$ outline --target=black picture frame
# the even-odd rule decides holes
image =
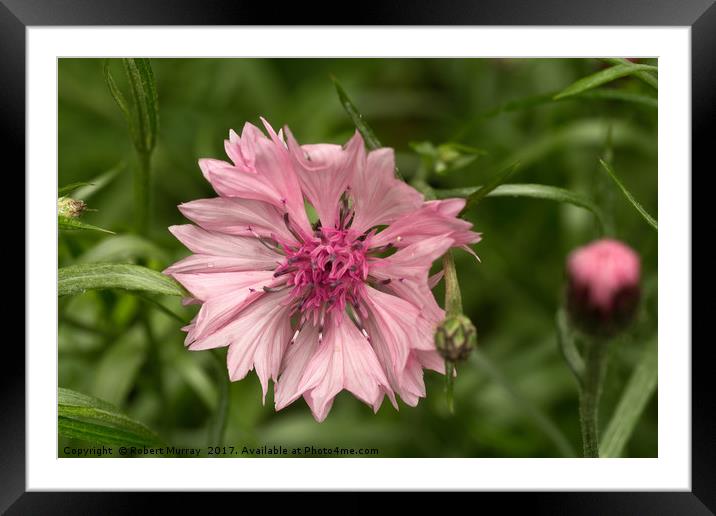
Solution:
[[[0,116],[4,147],[19,159],[15,170],[24,170],[25,134],[25,36],[27,27],[52,25],[280,25],[300,22],[310,25],[468,25],[691,26],[692,118],[692,169],[713,170],[711,151],[716,108],[716,7],[713,0],[549,0],[532,1],[500,0],[458,0],[442,3],[419,0],[408,2],[389,1],[362,5],[352,17],[335,4],[307,7],[301,3],[287,3],[279,8],[269,3],[232,1],[108,0],[0,0],[0,58],[2,74],[0,102]],[[708,352],[712,340],[694,340],[692,352],[692,492],[686,492],[485,494],[480,496],[496,497],[502,511],[528,503],[533,514],[713,514],[716,508],[716,429]],[[7,365],[2,375],[0,433],[0,510],[8,510],[8,514],[123,514],[146,506],[147,493],[26,493],[25,390],[25,354],[22,346],[6,343],[3,361]],[[319,20],[316,13],[342,13],[333,20]],[[172,499],[189,508],[185,495],[171,494]],[[692,217],[694,226],[702,219]]]

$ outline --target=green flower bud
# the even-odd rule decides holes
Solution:
[[[475,327],[469,318],[462,314],[447,316],[445,320],[439,325],[436,331],[435,338],[436,347],[441,356],[447,360],[453,362],[465,360],[477,345],[477,332]]]
[[[85,211],[87,207],[83,200],[77,200],[67,197],[60,197],[57,201],[57,205],[58,215],[71,218],[75,218]]]

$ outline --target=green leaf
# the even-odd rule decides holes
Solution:
[[[635,74],[639,72],[652,71],[658,70],[656,67],[648,65],[641,65],[629,63],[627,64],[619,64],[580,79],[575,82],[553,97],[557,100],[584,92],[620,78]]]
[[[183,296],[187,295],[182,287],[171,278],[156,271],[136,265],[124,264],[82,264],[63,267],[58,270],[58,295],[61,296],[82,293],[87,290],[108,289],[122,289],[167,295]]]
[[[102,189],[114,179],[126,166],[124,162],[120,162],[112,168],[98,176],[79,188],[74,194],[75,197],[79,199],[86,200]]]
[[[656,89],[658,89],[658,80],[655,76],[648,72],[637,72],[634,76]],[[616,65],[628,64],[632,64],[628,59],[622,58],[604,58],[603,61],[609,64]]]
[[[169,258],[166,252],[152,242],[140,236],[127,234],[106,238],[101,241],[78,258],[78,263],[123,262],[139,259],[155,259],[163,262],[167,262]]]
[[[508,179],[519,168],[519,163],[515,163],[502,170],[497,174],[485,185],[477,189],[468,195],[464,211],[478,204],[480,201]]]
[[[142,337],[141,327],[135,326],[127,330],[103,352],[101,358],[93,367],[94,382],[91,392],[106,401],[115,404],[121,404],[125,401],[146,358],[146,344]]]
[[[342,86],[334,76],[332,79],[340,101],[345,110],[351,118],[355,126],[359,131],[363,137],[367,146],[371,149],[376,149],[382,147],[381,143],[375,135],[373,131],[350,99]]]
[[[62,197],[83,186],[91,185],[91,183],[85,182],[76,182],[65,186],[58,189],[58,197]]]
[[[620,180],[610,165],[600,158],[600,163],[605,170],[621,191],[626,198],[634,207],[649,225],[650,225],[656,230],[658,230],[657,222],[641,205],[626,188]]]
[[[111,94],[124,116],[130,130],[133,139],[135,139],[135,133],[137,129],[134,123],[134,119],[128,103],[126,99],[116,83],[111,73],[110,66],[110,60],[108,59],[104,61],[103,70],[105,81]]]
[[[480,156],[487,154],[485,150],[472,147],[463,144],[451,142],[441,144],[435,147],[431,142],[410,142],[409,145],[421,158],[425,167],[429,170],[433,171],[438,174],[446,174],[464,168],[473,162]]]
[[[104,77],[110,92],[126,119],[134,145],[140,154],[150,154],[155,145],[158,128],[158,100],[154,76],[148,59],[140,58],[124,58],[122,62],[129,83],[132,101],[131,106],[117,85],[110,71],[110,61],[106,60],[104,66]]]
[[[199,364],[187,353],[182,349],[175,356],[171,364],[172,374],[176,374],[182,378],[188,386],[190,386],[209,411],[213,413],[217,409],[220,395],[209,376]],[[225,375],[218,381],[229,382]]]
[[[98,231],[110,234],[115,234],[112,231],[80,221],[79,219],[58,215],[58,228],[61,230],[89,230]]]
[[[125,58],[123,62],[133,96],[135,109],[134,118],[137,129],[137,139],[135,143],[139,151],[147,154],[151,152],[155,146],[158,127],[158,104],[157,93],[153,73],[148,58]]]
[[[128,417],[115,406],[97,398],[91,397],[68,389],[58,388],[58,430],[60,435],[67,437],[81,439],[94,444],[119,445],[154,446],[163,444],[160,438],[143,424]]]
[[[499,186],[487,194],[487,197],[522,197],[547,200],[563,203],[567,203],[582,208],[586,209],[593,213],[602,228],[604,217],[599,207],[590,199],[580,194],[561,188],[547,185],[535,184],[505,184]],[[437,199],[442,199],[456,197],[467,197],[479,191],[482,187],[470,187],[445,190],[435,190]]]
[[[656,339],[652,339],[647,345],[640,360],[628,382],[624,392],[601,439],[600,452],[600,457],[620,457],[647,404],[656,390],[658,375],[658,347]]]

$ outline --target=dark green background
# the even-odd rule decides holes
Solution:
[[[158,270],[189,253],[165,229],[170,225],[186,222],[175,207],[181,202],[215,196],[195,162],[203,156],[224,159],[223,142],[229,131],[264,116],[277,128],[288,123],[300,143],[345,142],[354,129],[335,93],[330,74],[337,76],[384,145],[396,149],[399,168],[408,180],[420,162],[409,141],[460,142],[488,152],[467,167],[429,180],[438,189],[483,184],[506,164],[521,161],[521,169],[509,182],[550,184],[570,189],[594,198],[608,216],[609,231],[642,253],[645,301],[637,323],[629,334],[613,343],[601,419],[604,426],[645,343],[656,331],[657,235],[631,207],[601,169],[598,160],[611,147],[614,169],[651,215],[657,216],[657,110],[643,104],[589,99],[530,102],[513,111],[493,112],[505,103],[555,92],[604,66],[599,60],[517,59],[286,59],[153,59],[159,99],[160,133],[153,159],[150,245],[141,253],[128,252],[117,261],[145,263]],[[484,238],[476,247],[481,264],[461,252],[456,256],[466,312],[477,325],[481,355],[460,366],[455,388],[456,414],[448,414],[442,376],[426,372],[427,396],[415,409],[402,405],[397,413],[386,400],[377,415],[346,392],[339,395],[325,423],[316,424],[303,400],[276,414],[270,393],[264,407],[256,374],[230,385],[230,408],[224,444],[250,445],[378,447],[382,456],[487,456],[508,457],[561,456],[549,432],[561,432],[578,452],[580,448],[576,385],[558,352],[553,317],[561,301],[566,253],[598,236],[590,212],[548,201],[489,197],[468,215]],[[113,402],[176,446],[207,446],[209,428],[226,370],[217,369],[211,353],[224,357],[225,351],[187,352],[179,323],[134,296],[106,290],[60,300],[59,341],[59,385]],[[124,119],[104,84],[101,59],[61,59],[59,63],[59,185],[90,180],[123,162],[128,166],[87,202],[96,211],[84,215],[86,221],[124,234],[132,228],[132,172],[137,163]],[[626,451],[629,456],[657,456],[657,402],[653,398]],[[98,233],[64,232],[60,235],[59,266],[82,261],[90,248],[110,237]],[[647,86],[630,77],[605,87],[649,93]],[[181,308],[176,298],[160,300],[190,320],[196,308]],[[152,346],[141,314],[149,311]],[[123,88],[121,66],[112,63],[113,74]]]

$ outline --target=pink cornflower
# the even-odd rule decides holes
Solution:
[[[362,138],[357,132],[345,146],[326,144],[300,146],[286,127],[285,138],[262,119],[270,138],[247,122],[240,137],[232,130],[224,148],[232,163],[211,159],[199,160],[200,168],[219,196],[181,204],[178,209],[196,225],[171,226],[170,231],[194,253],[165,270],[185,287],[202,307],[187,328],[186,346],[193,351],[228,346],[227,363],[231,381],[242,379],[255,367],[265,396],[270,379],[275,383],[275,410],[280,410],[303,395],[317,421],[324,420],[336,395],[344,388],[377,411],[386,394],[397,409],[396,394],[413,407],[424,394],[423,367],[444,373],[444,363],[434,348],[434,327],[445,317],[430,291],[439,277],[428,278],[431,264],[451,247],[479,242],[480,235],[471,231],[471,224],[456,217],[465,204],[462,199],[425,202],[420,193],[394,177],[394,151],[385,148],[366,153]],[[319,220],[311,225],[304,203],[311,204]]]
[[[635,314],[640,297],[640,257],[635,251],[620,241],[606,238],[596,241],[572,251],[567,260],[567,274],[568,278],[567,297],[567,307],[573,322],[585,332],[605,336],[612,336],[628,326]]]

